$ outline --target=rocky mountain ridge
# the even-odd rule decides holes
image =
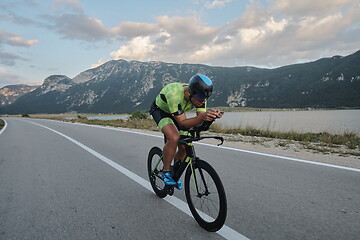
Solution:
[[[17,99],[22,96],[34,90],[40,86],[30,86],[22,84],[18,84],[20,85],[9,85],[4,87],[0,89],[0,106],[3,106],[11,104]]]
[[[54,75],[46,78],[42,86],[33,91],[26,94],[10,105],[0,108],[0,112],[9,114],[22,113],[60,113],[74,111],[88,113],[122,113],[148,109],[152,102],[163,86],[172,82],[187,82],[194,74],[201,73],[210,77],[214,83],[214,91],[209,101],[209,106],[253,107],[271,108],[324,107],[328,108],[345,107],[360,107],[360,51],[345,57],[336,56],[307,63],[291,65],[273,69],[266,69],[251,67],[216,67],[198,64],[178,64],[159,62],[147,62],[116,60],[110,61],[96,68],[84,71],[72,79],[62,75]]]

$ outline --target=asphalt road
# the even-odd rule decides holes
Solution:
[[[196,145],[197,155],[206,160],[217,170],[223,182],[228,200],[228,215],[225,227],[218,233],[209,233],[202,229],[191,217],[171,203],[178,201],[184,205],[185,197],[184,191],[176,191],[173,197],[159,198],[148,189],[146,162],[148,152],[153,145],[162,146],[163,140],[157,137],[118,130],[45,120],[16,118],[3,118],[7,123],[6,129],[0,134],[0,239],[207,239],[238,239],[242,237],[253,239],[359,239],[360,233],[360,172],[355,170],[316,165],[209,146]]]

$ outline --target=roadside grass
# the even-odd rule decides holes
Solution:
[[[325,153],[323,154],[329,153],[348,154],[356,156],[360,156],[360,138],[357,133],[351,132],[346,132],[342,134],[332,134],[327,132],[313,133],[301,133],[293,131],[287,132],[273,131],[261,129],[254,128],[249,126],[243,127],[231,128],[225,127],[220,124],[214,123],[209,130],[215,133],[219,133],[233,135],[251,136],[256,137],[270,139],[275,139],[284,140],[278,142],[277,146],[284,148],[295,141],[300,143],[307,149],[315,151]],[[258,143],[266,140],[254,140]],[[236,141],[235,138],[231,140]],[[343,146],[345,146],[345,150],[344,151]]]
[[[117,127],[129,128],[140,129],[145,129],[154,131],[158,131],[158,129],[155,123],[152,119],[145,119],[129,120],[131,119],[125,120],[120,119],[116,120],[99,120],[95,119],[77,118],[79,119],[65,120],[71,122],[75,122],[94,125],[110,126]]]
[[[4,127],[5,123],[1,118],[0,120],[0,129],[2,129]]]
[[[77,118],[75,118],[67,120],[66,119],[63,121],[77,122],[86,124],[97,125],[108,126],[119,127],[128,128],[141,129],[145,129],[154,131],[158,131],[158,129],[155,123],[152,119],[149,118],[149,115],[140,111],[135,111],[128,116],[127,120],[120,119],[112,120],[89,119],[85,116],[81,115],[77,115]]]
[[[358,137],[356,133],[350,132],[346,132],[343,134],[332,134],[327,132],[313,133],[300,133],[292,131],[288,132],[283,132],[258,129],[251,127],[230,128],[226,128],[218,124],[213,124],[210,129],[212,132],[230,134],[240,134],[246,136],[252,136],[281,139],[297,141],[302,142],[319,142],[327,145],[325,146],[344,145],[351,149],[355,149],[359,147],[360,143],[360,137]]]
[[[231,128],[225,127],[220,124],[214,123],[208,131],[219,134],[224,134],[226,139],[229,141],[242,141],[241,138],[234,136],[242,136],[257,137],[250,140],[251,143],[256,144],[261,144],[272,139],[276,139],[279,140],[276,146],[284,148],[296,142],[302,144],[304,148],[325,154],[329,153],[348,154],[356,156],[360,156],[360,138],[356,133],[346,132],[343,134],[332,134],[327,132],[315,133],[301,133],[293,131],[289,132],[283,132],[260,129],[252,127],[243,127]],[[108,126],[150,130],[155,131],[159,131],[155,123],[152,119],[140,117],[136,117],[137,115],[133,114],[126,120],[98,120],[94,119],[90,120],[83,116],[78,116],[76,119],[66,120],[72,122],[76,122],[88,124]]]
[[[306,150],[328,154],[333,153],[346,156],[347,155],[360,156],[360,138],[357,133],[351,132],[346,132],[342,134],[332,134],[327,132],[313,133],[301,133],[293,131],[288,132],[272,131],[270,126],[265,129],[260,129],[249,126],[242,126],[231,128],[222,125],[214,122],[208,131],[218,134],[223,134],[227,141],[238,141],[249,142],[253,144],[260,144],[264,145],[273,139],[277,140],[276,147],[288,148],[291,144],[300,143]],[[135,112],[130,114],[127,120],[118,119],[116,120],[108,120],[88,119],[86,115],[73,115],[71,119],[65,119],[68,117],[58,115],[42,116],[31,115],[30,117],[38,118],[43,118],[88,124],[138,129],[144,129],[154,131],[159,131],[154,121],[150,119],[148,114],[139,112]],[[243,140],[242,136],[246,136],[251,139]],[[4,123],[0,120],[0,130]]]

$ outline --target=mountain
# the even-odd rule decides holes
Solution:
[[[195,64],[178,64],[158,62],[146,62],[118,60],[110,61],[96,68],[84,71],[72,79],[62,75],[55,75],[48,77],[40,87],[33,91],[26,94],[10,105],[1,108],[0,112],[9,114],[28,113],[60,113],[74,111],[86,113],[120,113],[131,112],[138,109],[147,110],[156,96],[164,85],[173,82],[187,82],[195,73],[202,73],[214,80],[214,91],[209,101],[209,106],[227,106],[236,107],[241,106],[267,108],[288,108],[321,107],[326,108],[349,107],[360,107],[360,51],[345,57],[336,56],[307,63],[290,65],[274,69],[265,69],[253,67],[217,67]]]
[[[18,85],[9,85],[4,87],[0,89],[0,106],[3,106],[11,104],[18,98],[34,90],[40,86],[30,86],[22,84]]]

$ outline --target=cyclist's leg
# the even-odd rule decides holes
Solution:
[[[150,112],[159,128],[161,129],[165,136],[166,141],[163,150],[163,171],[162,175],[164,179],[163,179],[166,185],[177,185],[176,188],[181,189],[182,187],[180,179],[176,184],[172,178],[170,170],[171,170],[171,163],[175,156],[179,138],[180,138],[178,127],[174,124],[174,120],[171,115],[166,113],[156,106],[155,101],[151,107]]]
[[[186,152],[185,147],[183,144],[179,144],[178,147],[178,152],[177,150],[174,160],[175,158],[175,163],[178,159],[179,160],[183,161],[184,160],[186,156]]]
[[[184,161],[184,160],[186,156],[186,149],[184,145],[182,144],[178,144],[178,150],[175,156],[175,162],[179,160]],[[180,139],[184,139],[190,136],[190,132],[189,134],[188,129],[185,129],[182,127],[174,120],[174,123],[178,130],[180,135]]]
[[[178,145],[178,140],[179,142],[180,136],[177,128],[174,123],[170,123],[168,124],[167,124],[162,127],[162,131],[164,134],[166,138],[166,142],[163,149],[163,154],[164,166],[163,171],[170,171],[171,169],[171,163],[175,156]]]
[[[184,161],[184,160],[186,156],[186,150],[184,145],[180,144],[178,146],[178,150],[175,155],[174,162],[174,168],[175,170],[175,165],[178,164],[179,159],[180,161]],[[183,188],[182,183],[180,179],[178,179],[176,183],[176,188],[180,190]]]
[[[150,112],[153,118],[160,130],[164,133],[166,141],[163,150],[163,156],[164,166],[163,171],[170,171],[170,166],[173,159],[174,159],[179,138],[180,138],[178,130],[173,120],[171,115],[163,111],[158,107],[156,105],[155,101],[154,101],[149,112]]]
[[[178,144],[178,150],[176,153],[174,160],[174,169],[178,169],[179,165],[177,165],[179,160],[182,161],[184,161],[186,156],[186,149],[185,145],[181,144]],[[187,131],[181,130],[179,128],[178,123],[177,125],[175,121],[175,124],[179,130],[180,138],[181,139],[187,138],[189,133]],[[176,188],[180,190],[184,187],[183,186],[182,183],[180,179],[177,180]],[[178,166],[175,166],[176,165]]]

